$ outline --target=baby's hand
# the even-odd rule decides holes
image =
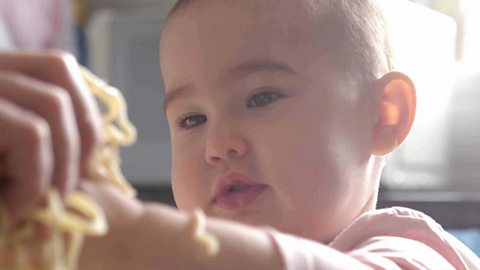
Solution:
[[[55,52],[35,53],[14,52],[12,53],[0,53],[0,199],[6,206],[14,222],[22,215],[31,209],[42,194],[52,186],[56,187],[63,194],[75,188],[80,174],[86,175],[88,161],[100,139],[100,115],[94,101],[81,77],[76,60],[70,55]]]

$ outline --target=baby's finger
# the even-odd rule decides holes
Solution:
[[[95,100],[88,89],[82,77],[77,63],[74,57],[68,54],[59,52],[37,53],[14,52],[12,53],[0,54],[0,69],[6,69],[23,73],[47,82],[58,85],[67,90],[70,95],[73,104],[80,135],[81,145],[81,153],[82,169],[83,175],[86,175],[88,162],[96,147],[101,142],[101,117],[97,106]]]
[[[30,112],[20,108],[6,100],[0,98],[0,165],[3,168],[1,177],[2,181],[0,188],[0,198],[7,208],[14,222],[18,221],[18,218],[32,209],[40,197],[50,185],[50,181],[53,168],[53,163],[51,149],[51,145],[50,130],[47,122],[41,118]]]
[[[53,184],[63,192],[70,190],[75,186],[79,176],[80,143],[78,133],[78,129],[69,94],[63,89],[57,86],[48,84],[23,75],[9,72],[0,72],[0,96],[12,102],[25,109],[32,111],[47,121],[51,135],[53,147],[54,161],[54,165]]]

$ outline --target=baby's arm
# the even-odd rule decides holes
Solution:
[[[143,204],[139,201],[130,199],[108,186],[86,183],[81,187],[103,207],[108,219],[110,228],[108,235],[101,238],[88,238],[83,248],[79,270],[110,269],[229,269],[281,269],[281,260],[267,234],[255,229],[242,225],[216,219],[209,219],[207,223],[207,231],[214,234],[220,241],[221,249],[217,256],[210,258],[206,255],[206,248],[201,244],[193,241],[192,234],[193,230],[190,215],[165,205],[157,204]]]
[[[282,258],[278,252],[275,243],[266,231],[233,222],[212,218],[207,219],[207,231],[217,237],[220,243],[220,253],[214,257],[208,257],[204,246],[192,240],[192,223],[189,215],[164,205],[156,204],[143,204],[137,201],[129,199],[109,187],[88,184],[83,187],[104,208],[110,223],[110,232],[105,238],[89,238],[84,247],[79,269],[84,270],[109,269],[245,269],[285,269]],[[315,243],[315,253],[320,255],[311,260],[311,269],[361,269],[365,267],[352,258],[326,246]],[[307,245],[306,251],[311,251]],[[298,241],[300,245],[305,243]]]

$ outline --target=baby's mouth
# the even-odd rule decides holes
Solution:
[[[251,185],[241,182],[243,183],[239,183],[231,186],[227,191],[227,193],[232,193],[239,192],[246,189],[250,187]]]
[[[213,201],[213,205],[224,210],[231,211],[239,210],[248,206],[252,204],[267,190],[269,186],[262,184],[256,184],[238,183],[230,186],[223,192],[216,196]]]
[[[237,210],[246,207],[255,202],[257,198],[269,188],[269,186],[258,182],[238,172],[231,172],[217,179],[214,195],[212,202],[213,205],[224,210],[231,211]]]

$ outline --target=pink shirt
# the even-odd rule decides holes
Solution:
[[[420,212],[408,208],[395,207],[368,212],[358,218],[332,241],[329,246],[351,257],[371,269],[480,269],[480,259],[470,250],[459,241],[442,229],[442,227],[431,218]],[[300,269],[305,270],[317,270],[322,263],[329,259],[321,253],[323,244],[274,231],[269,231],[279,251],[283,258],[286,270]],[[343,263],[336,258],[339,268]]]
[[[74,47],[72,17],[71,5],[69,0],[0,0],[0,22],[7,30],[14,47],[21,49],[38,49],[55,48],[66,49],[72,51]]]

